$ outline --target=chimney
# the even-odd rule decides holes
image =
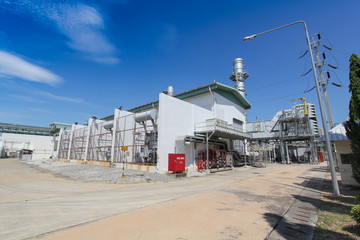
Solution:
[[[168,86],[167,90],[167,94],[170,96],[173,96],[174,94],[174,90],[173,86]]]
[[[233,67],[234,71],[232,75],[230,76],[230,80],[234,81],[235,83],[235,84],[234,88],[237,89],[244,98],[246,97],[245,86],[244,81],[245,83],[246,78],[249,77],[249,74],[245,72],[244,73],[243,64],[243,59],[241,58],[236,58],[233,62]]]

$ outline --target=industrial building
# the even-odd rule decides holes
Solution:
[[[60,129],[57,150],[57,155],[60,161],[66,161],[89,164],[120,167],[144,171],[158,172],[179,171],[184,170],[189,171],[210,170],[222,168],[228,168],[249,162],[253,164],[276,160],[289,163],[290,161],[309,162],[316,162],[314,139],[318,134],[317,124],[314,105],[305,102],[295,105],[291,109],[279,111],[272,120],[252,123],[247,120],[247,110],[252,107],[246,98],[244,82],[249,75],[243,70],[243,62],[242,58],[236,58],[233,65],[234,71],[230,78],[235,84],[234,88],[217,82],[174,95],[174,88],[170,86],[166,92],[160,93],[159,100],[127,110],[115,109],[114,114],[100,119],[90,118],[86,125],[73,124],[71,130]],[[169,165],[169,154],[180,154],[178,158],[179,169],[173,162]]]
[[[56,152],[55,146],[57,146],[57,139],[56,135],[59,133],[60,129],[71,129],[71,125],[68,124],[56,123],[51,124],[49,128],[45,127],[22,125],[14,124],[0,123],[0,158],[12,157],[23,158],[26,151],[26,158],[39,159],[48,159],[53,157]]]

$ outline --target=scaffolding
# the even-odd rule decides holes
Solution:
[[[61,136],[60,146],[58,152],[59,150],[58,157],[60,159],[67,159],[68,157],[69,147],[70,143],[71,131],[67,130],[64,130]]]
[[[142,112],[142,115],[130,113],[122,116],[118,116],[112,121],[106,121],[94,119],[90,119],[88,126],[83,126],[75,125],[72,130],[65,130],[61,133],[59,148],[59,158],[70,160],[97,161],[101,162],[122,163],[134,163],[142,165],[156,165],[157,161],[157,127],[156,120],[147,116],[145,111],[145,116]]]
[[[73,132],[73,139],[72,139],[70,155],[70,159],[84,159],[85,155],[86,142],[87,136],[87,129],[86,127],[82,127],[84,128],[76,129]]]
[[[137,114],[129,114],[131,115],[122,116],[116,119],[115,133],[114,152],[114,162],[119,162],[134,163],[144,165],[156,165],[157,161],[157,125],[155,121],[148,120],[144,121],[137,121]],[[128,149],[125,152],[124,149]]]
[[[98,161],[110,161],[111,154],[112,140],[112,134],[111,130],[105,128],[104,125],[107,122],[102,122],[98,123],[95,121],[94,123],[90,125],[90,131],[88,147],[87,154],[87,160]],[[83,138],[86,138],[86,135],[83,131]],[[80,152],[82,148],[80,148],[79,150]]]

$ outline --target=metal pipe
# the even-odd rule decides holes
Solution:
[[[112,121],[105,122],[103,125],[103,127],[107,130],[111,130],[112,129],[114,124],[114,120],[110,120]]]
[[[206,153],[207,167],[207,171],[209,168],[209,153],[208,138],[208,132],[206,132]]]
[[[167,90],[167,94],[170,96],[173,96],[174,94],[174,90],[173,86],[168,86]]]
[[[335,195],[340,197],[340,193],[337,180],[334,163],[329,136],[323,102],[321,97],[320,86],[317,76],[316,70],[313,53],[312,50],[308,32],[307,26],[305,21],[298,21],[272,29],[266,31],[261,33],[252,35],[244,38],[245,39],[242,40],[247,41],[257,36],[289,26],[300,23],[304,24],[305,31],[306,35],[307,43],[309,49],[314,77],[317,95],[323,125],[326,145],[328,156],[329,154],[329,161],[332,179],[332,183],[334,194]]]
[[[210,85],[209,87],[209,91],[212,96],[213,100],[213,104],[212,109],[213,116],[215,119],[216,115],[216,103],[214,93],[212,91]]]
[[[135,121],[138,122],[144,122],[148,120],[154,120],[156,119],[157,111],[156,109],[151,109],[151,110],[144,112],[139,113],[135,115]]]
[[[243,63],[243,59],[241,58],[236,58],[233,62],[233,66],[235,77],[235,87],[240,93],[244,98],[245,96],[245,86],[244,82],[245,80],[244,76]]]
[[[245,166],[247,166],[246,152],[246,140],[242,141],[244,142],[244,154]]]

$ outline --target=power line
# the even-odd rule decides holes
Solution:
[[[291,97],[293,96],[307,94],[304,92],[297,92],[299,93],[295,93],[287,95],[274,98],[264,99],[259,100],[255,101],[250,101],[253,103],[265,102],[281,99]]]
[[[349,72],[349,69],[339,68],[336,69],[344,71]]]
[[[253,77],[250,78],[252,79],[256,79],[263,76],[267,75],[278,70],[288,66],[289,65],[299,60],[298,58],[293,60],[292,60],[284,64],[274,68],[267,71],[262,74],[256,75]]]
[[[341,86],[343,86],[343,84],[341,80],[335,71],[332,71],[335,75],[339,82],[340,82]],[[349,71],[348,69],[347,71]],[[340,68],[340,70],[341,70],[341,69]]]
[[[297,76],[293,78],[277,82],[276,82],[272,84],[266,85],[260,87],[252,88],[248,88],[247,91],[252,91],[261,89],[266,88],[267,88],[277,85],[287,82],[296,80],[302,77],[301,75],[299,76]]]
[[[333,45],[329,39],[326,33],[321,33],[325,35],[327,41],[331,47],[331,50],[335,52],[336,52],[349,56],[353,55],[352,54],[347,52],[336,50],[334,49]]]

